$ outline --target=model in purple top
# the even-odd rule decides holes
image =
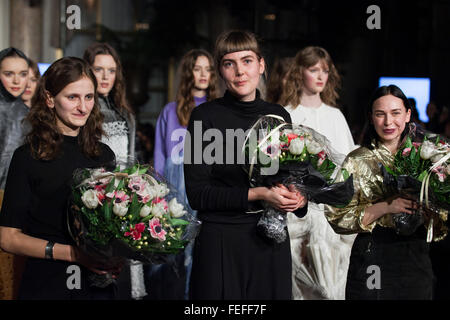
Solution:
[[[164,175],[164,169],[167,159],[171,157],[172,152],[176,146],[184,147],[184,137],[186,129],[186,126],[180,124],[177,114],[177,104],[175,101],[169,103],[165,106],[157,120],[156,127],[155,140],[154,163],[155,170],[162,175]],[[194,101],[196,107],[208,100],[206,95],[199,97],[194,96]],[[178,147],[174,150],[177,151]]]
[[[176,101],[168,103],[164,108],[159,116],[156,124],[154,158],[154,166],[156,171],[165,177],[168,182],[177,189],[180,200],[185,202],[188,212],[195,216],[196,212],[191,209],[188,203],[185,189],[183,163],[184,140],[187,126],[193,109],[203,103],[215,99],[218,95],[216,88],[216,79],[212,56],[205,50],[194,49],[186,53],[182,59],[179,70],[180,78],[180,83],[177,94]],[[150,272],[150,299],[180,299],[187,298],[188,294],[187,290],[188,286],[191,267],[192,243],[185,248],[184,255],[177,255],[176,265],[178,270],[178,276],[174,273],[171,265],[160,265],[152,266]]]

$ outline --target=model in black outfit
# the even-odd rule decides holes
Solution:
[[[243,141],[235,138],[227,141],[227,129],[246,131],[261,115],[274,114],[283,117],[287,122],[291,121],[289,114],[279,105],[267,103],[262,100],[256,86],[264,69],[264,62],[259,53],[254,35],[239,31],[232,31],[221,35],[216,44],[216,57],[221,75],[225,81],[228,89],[223,98],[217,99],[199,106],[193,110],[188,127],[188,134],[190,141],[186,139],[184,164],[186,189],[191,208],[198,210],[198,216],[202,223],[201,231],[195,243],[190,291],[191,299],[291,299],[291,254],[288,240],[281,244],[274,244],[257,232],[256,226],[261,214],[248,212],[262,208],[258,200],[264,200],[284,211],[296,211],[300,217],[306,213],[306,199],[292,192],[279,188],[250,188],[248,177],[237,160]],[[197,165],[200,155],[195,144],[203,139],[199,135],[209,129],[217,129],[223,138],[223,155],[210,165],[206,157]],[[220,49],[224,42],[232,43],[240,40],[249,43],[248,49],[220,53]],[[200,149],[205,157],[210,142],[205,141]],[[237,86],[235,78],[241,79]]]
[[[92,299],[96,297],[94,289],[90,288],[86,278],[89,272],[106,273],[96,269],[95,265],[77,251],[68,232],[66,216],[68,200],[71,190],[70,184],[73,172],[77,168],[95,167],[111,164],[114,160],[114,154],[110,148],[99,142],[101,135],[101,118],[95,98],[95,78],[87,64],[83,60],[76,58],[63,58],[54,63],[45,74],[42,83],[48,94],[41,87],[37,93],[37,102],[26,119],[31,122],[32,131],[27,137],[27,143],[16,150],[9,169],[0,221],[0,243],[3,250],[28,257],[19,292],[19,299]],[[75,271],[67,268],[72,265],[80,266],[80,288],[69,288],[67,283],[78,284],[74,278],[68,279]],[[110,291],[110,297],[114,298],[114,293]],[[57,143],[48,138],[56,139]]]

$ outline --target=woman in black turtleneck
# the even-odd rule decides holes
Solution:
[[[257,88],[261,76],[264,72],[265,65],[254,35],[244,31],[231,31],[223,33],[216,41],[215,56],[219,72],[227,87],[224,97],[202,104],[193,110],[189,123],[185,146],[185,179],[187,195],[192,208],[198,210],[198,216],[202,223],[201,231],[195,242],[190,293],[192,299],[224,299],[228,300],[291,299],[291,257],[289,240],[279,244],[270,242],[257,232],[256,227],[261,213],[253,213],[262,207],[258,201],[263,200],[279,210],[286,212],[291,211],[302,217],[306,212],[306,199],[298,193],[276,187],[269,189],[264,187],[250,188],[248,178],[237,160],[238,154],[242,147],[244,133],[261,115],[272,114],[282,116],[287,122],[291,122],[290,116],[281,106],[263,101]],[[219,147],[213,153],[207,137],[209,131],[214,138],[214,144]],[[242,132],[239,138],[230,138],[231,131],[238,136],[238,131]],[[214,159],[208,158],[211,153]]]

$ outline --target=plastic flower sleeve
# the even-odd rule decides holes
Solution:
[[[348,177],[341,169],[345,156],[334,150],[329,142],[325,137],[309,127],[287,123],[279,116],[268,115],[258,119],[248,132],[243,148],[243,152],[246,162],[243,169],[247,172],[251,187],[262,186],[271,187],[277,184],[282,184],[286,186],[293,185],[312,202],[321,203],[337,206],[345,206],[351,199],[354,193],[352,176]],[[286,238],[286,219],[285,214],[281,213],[276,214],[271,210],[266,209],[258,225],[268,237],[282,243]],[[336,183],[335,179],[338,174],[343,174],[345,181]]]

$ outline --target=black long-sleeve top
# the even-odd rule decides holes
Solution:
[[[291,123],[290,115],[282,106],[262,101],[258,90],[255,100],[250,102],[238,101],[228,90],[223,97],[203,104],[195,108],[191,115],[185,140],[184,155],[184,170],[186,191],[190,206],[197,211],[200,220],[219,223],[252,223],[258,220],[261,214],[246,213],[262,207],[259,201],[248,202],[248,193],[250,186],[248,177],[238,159],[238,155],[241,151],[244,140],[245,133],[260,116],[271,114],[283,117],[287,123]],[[297,216],[302,217],[307,213],[307,206],[294,212]],[[232,135],[241,130],[241,134]],[[208,155],[212,155],[214,159],[209,159]]]
[[[27,144],[20,147],[15,151],[9,168],[3,203],[0,218],[0,225],[20,229],[28,235],[64,244],[73,243],[68,232],[66,216],[68,200],[71,192],[70,180],[75,169],[108,165],[115,160],[113,150],[101,143],[102,154],[94,159],[89,158],[82,153],[77,137],[65,136],[61,148],[61,154],[53,160],[47,161],[34,159],[31,154],[30,146]]]

